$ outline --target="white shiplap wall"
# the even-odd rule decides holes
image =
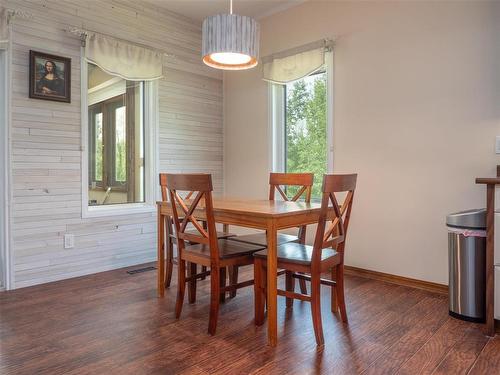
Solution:
[[[12,100],[11,104],[12,208],[12,247],[14,270],[14,287],[17,288],[140,263],[156,259],[156,213],[85,219],[81,218],[80,85],[80,43],[78,38],[64,31],[73,26],[96,31],[163,50],[173,55],[165,60],[165,77],[159,84],[160,119],[159,144],[160,171],[185,172],[199,171],[213,174],[215,194],[221,194],[223,185],[222,166],[223,145],[222,116],[222,77],[219,72],[203,66],[200,56],[201,40],[201,25],[184,17],[147,6],[138,1],[83,1],[79,0],[51,1],[8,0],[3,2],[6,8],[24,11],[33,16],[27,19],[18,17],[12,21]],[[68,104],[28,99],[28,70],[30,49],[66,56],[72,59],[72,103]],[[75,249],[66,250],[62,247],[64,233],[76,234]]]

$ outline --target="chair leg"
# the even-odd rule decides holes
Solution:
[[[307,294],[307,291],[306,280],[302,279],[299,279],[299,284],[301,293],[303,294]]]
[[[166,287],[170,287],[171,283],[172,276],[173,270],[173,242],[171,237],[167,235],[166,246],[166,266],[165,283]]]
[[[165,260],[165,239],[162,230],[159,228],[161,227],[159,224],[158,233],[158,240],[157,263],[157,282],[158,284],[157,289],[157,293],[158,297],[164,297],[165,293],[165,278],[166,274],[165,265],[166,265]],[[161,220],[159,215],[158,220]]]
[[[196,299],[196,289],[197,283],[196,279],[193,279],[189,281],[188,291],[189,301],[190,304],[195,303]],[[197,264],[195,263],[188,263],[188,276],[193,276],[197,274]]]
[[[165,286],[170,288],[173,268],[173,240],[171,236],[173,232],[172,217],[167,216],[165,220],[165,229],[166,234],[165,243],[166,248],[165,249],[166,257]]]
[[[226,278],[227,280],[226,273],[226,268],[224,267],[222,268],[220,268],[220,289],[223,290],[223,289],[226,285]],[[223,303],[225,302],[226,296],[226,292],[222,291],[220,293],[220,302]]]
[[[210,280],[211,284],[210,305],[210,310],[208,332],[210,335],[214,335],[216,331],[218,315],[220,299],[220,273],[224,268],[221,269],[217,267],[211,267],[211,275]]]
[[[321,308],[320,299],[321,301],[320,287],[321,289],[320,279],[320,275],[311,277],[311,307],[312,317],[314,329],[317,345],[320,346],[324,344],[323,332],[322,327]]]
[[[336,298],[339,308],[341,318],[344,323],[347,323],[348,321],[346,309],[344,290],[344,268],[343,264],[338,264],[336,272]]]
[[[254,294],[255,324],[259,326],[264,323],[265,293],[266,295],[265,286],[265,271],[262,259],[254,258]]]
[[[237,266],[230,266],[229,268],[228,266],[228,271],[229,275],[230,285],[233,285],[238,283],[238,275],[239,267]],[[237,292],[236,289],[234,290],[232,290],[229,295],[230,298],[234,298],[235,297]]]
[[[299,240],[298,242],[301,244],[305,244],[306,240],[306,232],[307,226],[303,226],[299,228],[299,234],[298,232]],[[306,280],[302,279],[299,279],[299,284],[301,293],[303,294],[307,294],[307,291]]]
[[[207,230],[208,228],[207,222],[205,221],[203,221],[202,224],[204,229]],[[207,267],[202,265],[201,270],[202,273],[207,271]],[[204,276],[200,279],[203,280],[207,279],[206,278],[206,276]]]
[[[186,264],[185,260],[181,259],[179,259],[178,264],[178,290],[175,311],[175,315],[177,319],[179,318],[182,310],[183,303],[185,291],[185,283],[186,285],[185,278]]]
[[[286,274],[286,278],[285,282],[286,286],[286,291],[293,292],[295,291],[295,279],[293,276],[293,272],[291,271],[286,271],[285,276]],[[286,307],[289,308],[293,307],[293,298],[286,297]]]
[[[337,285],[336,285],[332,287],[331,288],[331,309],[332,313],[336,313],[339,309],[338,303],[337,300],[337,295],[336,291]],[[336,281],[337,277],[336,267],[334,265],[331,270],[331,280]]]

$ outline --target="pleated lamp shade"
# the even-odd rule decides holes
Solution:
[[[236,70],[248,69],[254,67],[258,64],[259,42],[259,36],[260,32],[258,22],[249,17],[232,14],[220,14],[208,17],[204,20],[202,28],[202,54],[203,62],[207,65],[217,69]]]

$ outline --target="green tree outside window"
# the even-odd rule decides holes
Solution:
[[[315,180],[312,193],[312,197],[321,197],[321,189],[322,177],[327,171],[327,136],[326,132],[327,112],[326,73],[319,73],[294,82],[286,86],[286,162],[285,166],[286,172],[295,173],[312,172],[315,176]],[[297,189],[288,188],[289,195],[293,195]]]

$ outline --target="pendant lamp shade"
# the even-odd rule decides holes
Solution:
[[[259,40],[260,31],[258,22],[249,17],[232,14],[220,14],[208,17],[204,20],[202,28],[202,54],[203,62],[207,65],[217,69],[236,70],[248,69],[254,67],[258,64]]]

